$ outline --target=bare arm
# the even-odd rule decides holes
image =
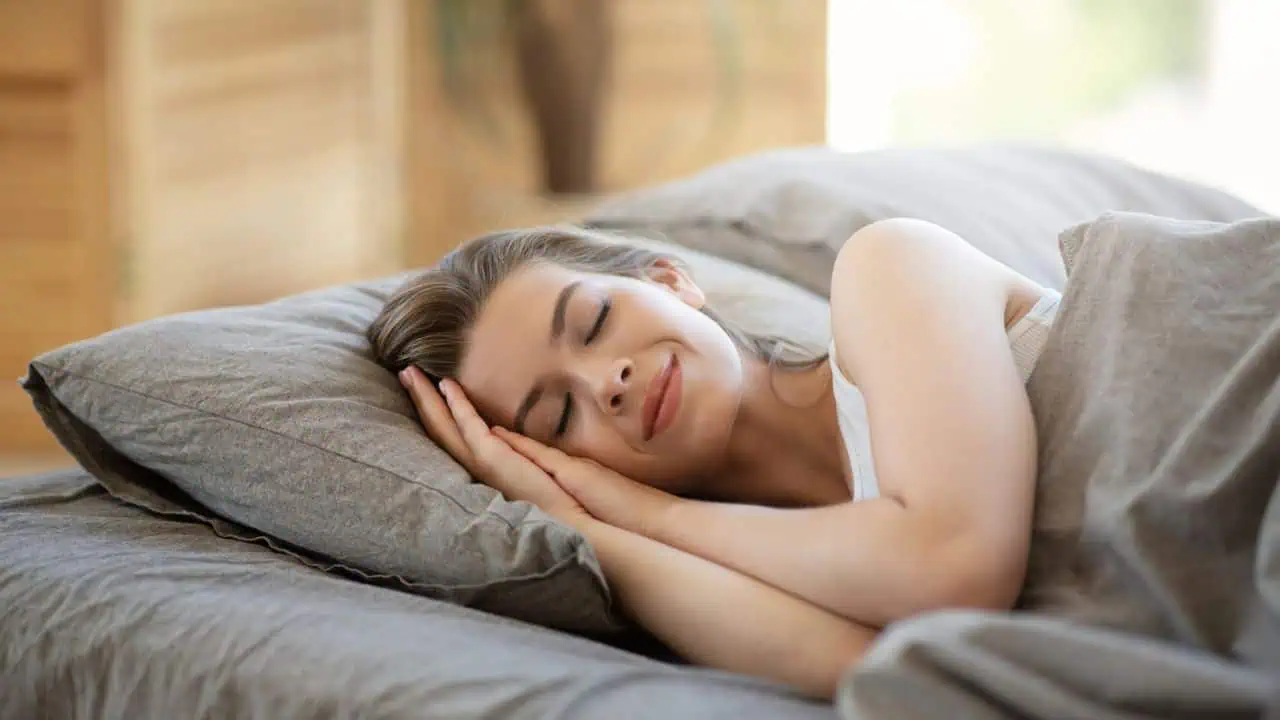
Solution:
[[[442,382],[443,398],[414,368],[401,375],[425,424],[436,438],[473,464],[471,471],[510,498],[528,501],[582,533],[592,545],[621,607],[643,626],[693,663],[784,682],[817,697],[829,700],[843,671],[860,658],[876,633],[750,577],[653,540],[592,518],[551,476],[573,468],[590,471],[597,467],[527,438],[485,424],[459,387],[451,381]]]
[[[844,669],[857,661],[876,637],[876,632],[746,575],[713,562],[570,509],[559,512],[560,517],[583,535],[593,547],[611,587],[627,614],[687,659],[697,664],[785,682],[815,697],[830,698]],[[585,471],[605,480],[610,474],[594,464],[497,427],[492,434],[543,470],[549,484],[553,477],[568,477]],[[565,501],[571,496],[552,484],[562,494]]]
[[[1010,273],[943,229],[923,222],[897,221],[874,225],[856,235],[841,253],[833,282],[832,313],[838,357],[866,398],[881,498],[812,509],[759,508],[692,501],[676,502],[653,529],[655,539],[741,571],[845,616],[876,627],[930,609],[953,606],[1009,608],[1021,587],[1028,549],[1035,463],[1035,437],[1029,402],[1008,346],[1004,323]]]
[[[814,697],[830,699],[843,672],[860,658],[875,637],[875,632],[745,575],[645,537],[598,521],[590,520],[578,526],[591,543],[622,606],[633,619],[693,663],[787,683]]]

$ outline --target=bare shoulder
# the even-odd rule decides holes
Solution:
[[[1045,290],[1041,286],[981,252],[958,235],[934,223],[910,218],[894,218],[869,224],[852,235],[841,248],[834,264],[831,285],[832,331],[839,363],[846,376],[856,380],[848,359],[854,355],[853,345],[863,342],[855,336],[857,324],[851,316],[871,312],[886,315],[913,317],[925,326],[942,305],[963,306],[989,316],[1007,326],[1026,313]]]
[[[1024,285],[1030,288],[1039,288],[1034,282],[983,253],[957,234],[931,222],[910,218],[893,218],[875,222],[863,227],[846,240],[838,254],[833,270],[832,286],[848,284],[862,274],[894,273],[909,281],[914,278],[937,281],[939,274],[957,277],[970,282],[985,282],[1000,287],[1007,285]]]
[[[881,493],[922,514],[928,527],[972,528],[980,546],[1011,566],[1024,561],[1035,466],[1035,430],[1025,386],[1016,366],[1005,326],[1011,298],[1023,283],[1018,275],[943,227],[916,220],[891,220],[867,226],[849,239],[836,260],[831,295],[831,314],[837,364],[864,396],[876,471]]]

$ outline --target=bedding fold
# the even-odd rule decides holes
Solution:
[[[1019,614],[933,614],[890,628],[867,661],[846,675],[839,707],[847,720],[936,717],[997,718],[1280,718],[1280,323],[1280,219],[1263,217],[1229,224],[1175,220],[1131,213],[1112,213],[1064,232],[1059,241],[1069,275],[1062,307],[1028,387],[1040,442],[1035,520],[1029,572]]]

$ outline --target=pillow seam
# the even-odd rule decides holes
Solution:
[[[369,582],[392,580],[414,590],[425,590],[445,594],[460,591],[478,592],[490,589],[496,584],[511,583],[517,584],[548,580],[569,569],[576,559],[573,554],[557,560],[555,564],[542,571],[498,578],[477,583],[444,584],[413,580],[399,573],[368,570],[358,565],[327,556],[309,557],[281,544],[279,539],[250,527],[241,525],[253,533],[237,533],[202,518],[197,519],[217,537],[259,545],[274,553],[285,555],[307,567],[328,574],[343,572],[354,574]],[[551,525],[555,521],[538,521]]]
[[[364,468],[388,475],[400,481],[415,485],[445,498],[473,518],[494,517],[513,531],[530,521],[523,521],[514,524],[502,516],[487,510],[482,512],[472,511],[453,496],[437,487],[411,481],[392,471],[373,465],[340,452],[321,447],[310,442],[244,420],[183,403],[163,398],[56,366],[34,359],[31,364],[85,381],[94,383],[156,402],[184,409],[203,413],[209,416],[297,443],[306,447],[329,454]],[[556,525],[554,521],[537,520],[533,522],[545,524]]]

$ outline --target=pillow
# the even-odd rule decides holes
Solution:
[[[51,351],[32,361],[24,384],[46,423],[62,443],[116,497],[160,513],[209,521],[221,535],[267,543],[318,565],[438,598],[566,630],[602,632],[618,627],[597,560],[581,536],[525,502],[508,502],[492,489],[474,482],[449,456],[428,441],[397,378],[374,362],[363,333],[387,298],[408,276],[400,276],[302,294],[263,305],[210,310],[156,319]],[[726,316],[759,331],[786,332],[816,347],[826,343],[826,303],[801,289],[732,263],[659,243],[647,244],[681,253]]]
[[[854,231],[874,221],[902,215],[932,221],[961,235],[982,251],[1048,287],[1061,288],[1065,279],[1054,239],[1064,228],[1092,219],[1109,210],[1130,210],[1179,218],[1228,221],[1263,214],[1241,200],[1208,187],[1147,171],[1118,160],[1059,150],[1011,146],[984,146],[959,149],[899,149],[849,154],[823,148],[788,149],[755,155],[711,168],[692,177],[620,195],[591,212],[586,223],[597,227],[632,232],[657,232],[677,243],[765,270],[822,295],[829,294],[830,272],[836,251]]]

